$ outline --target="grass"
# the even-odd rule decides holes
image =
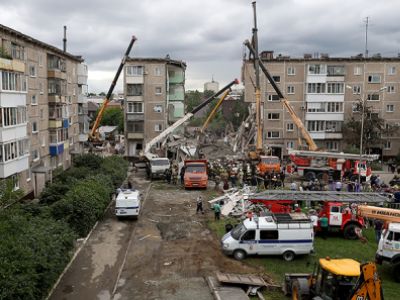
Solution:
[[[318,237],[315,239],[314,248],[316,252],[312,255],[296,257],[294,261],[290,262],[286,262],[279,256],[248,257],[244,262],[256,266],[263,266],[267,274],[269,274],[276,283],[283,283],[284,273],[299,273],[312,272],[315,264],[319,258],[323,258],[328,256],[332,258],[352,258],[361,262],[374,261],[375,253],[378,245],[375,242],[373,229],[367,229],[362,231],[364,235],[370,242],[364,244],[359,241],[344,240],[340,235],[329,236],[326,241]],[[400,284],[395,282],[392,278],[391,274],[391,270],[389,265],[378,266],[379,274],[381,278],[382,282],[385,300],[392,300],[399,299],[398,292],[400,288]],[[209,228],[215,232],[220,238],[225,232],[225,224],[236,224],[238,220],[232,219],[227,219],[219,221],[208,221]],[[274,293],[266,292],[264,297],[271,300],[282,299],[288,299],[283,294],[278,292]]]

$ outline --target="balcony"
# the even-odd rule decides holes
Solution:
[[[344,102],[344,94],[333,94],[321,93],[319,94],[306,94],[305,98],[306,102]]]
[[[85,85],[87,84],[88,74],[88,70],[87,65],[82,63],[77,66],[77,83],[80,85]]]
[[[327,112],[307,112],[305,116],[305,120],[310,121],[308,120],[322,121],[326,120],[327,121],[344,121],[344,114],[343,112],[339,113]]]
[[[67,77],[66,73],[58,69],[49,69],[47,73],[48,78],[55,78],[65,80],[67,79]]]
[[[5,162],[0,162],[0,178],[6,178],[14,174],[16,174],[24,171],[29,169],[29,155],[25,155],[16,159]]]
[[[81,142],[86,142],[88,139],[88,134],[84,134],[82,133],[78,135],[78,141]]]
[[[12,59],[0,58],[0,68],[1,70],[5,70],[19,72],[24,73],[25,71],[25,64],[23,61],[19,60]]]
[[[129,121],[144,121],[144,114],[137,114],[127,113],[126,116],[126,120]]]
[[[51,156],[56,156],[62,154],[64,151],[64,142],[60,142],[62,143],[54,144],[50,145],[49,147],[49,151]]]
[[[143,96],[133,96],[127,95],[127,98],[126,98],[128,102],[143,102],[144,100]]]
[[[144,82],[144,77],[143,75],[139,76],[135,76],[137,75],[133,76],[128,76],[124,77],[126,78],[126,83],[129,84],[143,84]]]
[[[67,119],[63,119],[62,122],[62,127],[65,128],[69,128],[69,120]]]
[[[11,91],[13,92],[5,91],[0,91],[0,106],[3,107],[9,107],[26,106],[26,92],[19,92]]]
[[[144,133],[127,133],[127,139],[144,139]]]
[[[87,96],[84,94],[78,94],[77,104],[78,103],[83,104],[87,103]]]
[[[67,103],[66,96],[56,95],[49,95],[48,98],[48,102],[51,103]]]
[[[323,131],[319,132],[310,132],[311,137],[316,140],[334,139],[336,140],[338,139],[342,139],[343,137],[342,133],[340,132],[332,132]]]
[[[173,68],[169,67],[168,70],[168,79],[170,84],[182,84],[184,81],[184,73],[182,69],[178,68]]]
[[[49,129],[55,129],[62,128],[63,126],[63,121],[61,120],[49,120],[49,126],[48,124]]]
[[[26,137],[27,137],[27,125],[28,124],[24,123],[22,124],[6,127],[4,127],[0,128],[0,142],[5,142]]]

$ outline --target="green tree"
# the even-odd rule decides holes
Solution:
[[[124,117],[123,110],[119,108],[116,108],[112,107],[114,108],[108,108],[104,111],[103,116],[100,123],[100,126],[118,126],[118,131],[123,133],[124,129]],[[93,123],[95,121],[100,110],[97,110],[93,119]]]
[[[203,97],[203,93],[197,90],[193,91],[187,91],[185,94],[185,103],[187,112],[188,112],[192,111],[194,107],[198,106],[202,101]]]
[[[343,132],[344,141],[350,146],[360,149],[361,127],[362,123],[361,122],[362,114],[364,119],[363,132],[363,144],[362,146],[363,152],[368,153],[368,150],[374,148],[381,148],[385,137],[391,136],[398,132],[399,126],[386,126],[384,118],[380,118],[378,113],[374,113],[372,107],[366,105],[360,100],[355,106],[355,111],[358,111],[346,122],[345,122],[342,130]],[[363,110],[363,105],[365,106]]]
[[[24,193],[21,189],[15,190],[14,186],[14,182],[11,178],[7,178],[7,179],[0,180],[0,209],[3,209],[9,205],[17,201],[23,197]]]

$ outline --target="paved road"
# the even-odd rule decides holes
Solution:
[[[114,203],[107,212],[103,220],[101,220],[80,252],[68,270],[65,274],[49,299],[53,300],[70,299],[93,299],[106,300],[111,299],[113,290],[115,286],[119,271],[123,262],[132,232],[136,225],[136,220],[127,220],[119,221],[114,214]],[[141,191],[145,192],[149,182],[141,180],[142,176],[133,178],[134,186]]]

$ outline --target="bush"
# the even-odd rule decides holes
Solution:
[[[117,156],[112,156],[105,158],[101,166],[101,170],[105,175],[109,175],[115,188],[119,187],[126,178],[127,176],[128,166],[128,162],[121,157]]]
[[[73,165],[76,167],[86,167],[90,169],[95,170],[99,169],[103,161],[103,158],[95,154],[87,153],[89,154],[82,154],[74,157],[73,161]]]
[[[44,298],[49,290],[56,280],[70,259],[69,253],[73,247],[73,243],[76,236],[66,224],[49,218],[33,217],[17,208],[17,209],[8,210],[0,214],[0,235],[2,238],[0,245],[0,299],[37,299]]]

